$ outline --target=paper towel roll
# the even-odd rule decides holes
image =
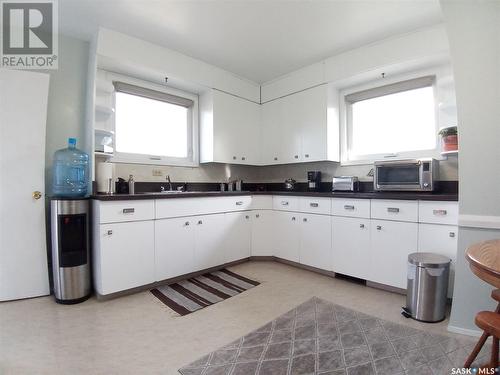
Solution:
[[[108,190],[109,180],[113,178],[113,163],[105,162],[98,162],[96,165],[96,171],[97,191],[100,193],[110,193]],[[114,189],[113,183],[112,185],[112,192]]]

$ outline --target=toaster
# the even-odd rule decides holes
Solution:
[[[332,182],[332,191],[358,191],[359,185],[358,177],[352,176],[336,176],[338,177],[333,177]]]

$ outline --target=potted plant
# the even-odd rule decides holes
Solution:
[[[440,130],[438,134],[441,136],[442,142],[442,147],[444,152],[454,151],[458,151],[458,133],[457,126],[450,126],[452,127],[447,127]]]

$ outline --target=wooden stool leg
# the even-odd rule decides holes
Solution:
[[[485,332],[484,332],[466,361],[464,365],[464,368],[469,368],[472,363],[476,358],[489,336],[490,335]]]
[[[493,337],[493,341],[492,350],[491,356],[490,367],[495,368],[497,368],[499,364],[499,338],[495,337]]]

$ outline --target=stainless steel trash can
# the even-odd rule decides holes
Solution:
[[[56,302],[63,304],[73,304],[82,302],[89,298],[91,293],[89,241],[89,199],[81,198],[52,198],[51,203],[51,233],[52,261],[54,292]]]
[[[430,253],[412,253],[408,257],[407,294],[406,303],[406,307],[403,312],[405,316],[409,315],[416,320],[426,322],[437,322],[442,321],[445,317],[450,264],[451,259],[441,255]]]

